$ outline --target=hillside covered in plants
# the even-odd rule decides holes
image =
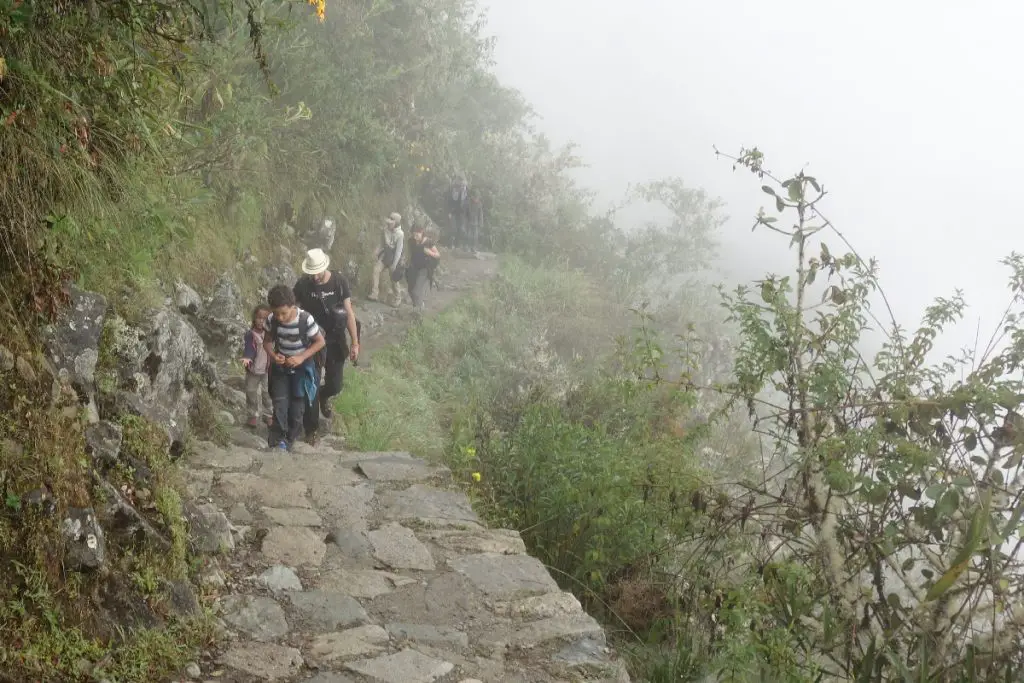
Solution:
[[[722,156],[722,172],[745,173],[766,206],[751,222],[792,253],[792,269],[730,290],[716,286],[713,269],[723,208],[691,179],[670,178],[632,188],[623,205],[655,207],[662,220],[636,226],[594,209],[591,194],[571,179],[582,160],[539,135],[529,103],[493,75],[493,45],[477,0],[282,0],[205,2],[0,0],[0,485],[0,681],[166,681],[222,637],[210,609],[209,561],[194,540],[198,517],[179,463],[201,442],[223,440],[234,393],[229,381],[247,311],[302,260],[303,240],[334,220],[328,248],[362,299],[383,217],[395,211],[446,226],[444,199],[451,178],[464,174],[484,198],[487,220],[482,242],[501,258],[500,275],[375,356],[372,373],[352,372],[337,402],[347,447],[368,451],[404,449],[449,466],[487,520],[520,532],[528,548],[605,626],[639,681],[1018,681],[1024,674],[1024,608],[1020,573],[1024,260],[1014,253],[1005,260],[1010,288],[1005,316],[979,348],[936,361],[931,349],[967,305],[958,294],[936,299],[918,321],[896,321],[887,310],[878,267],[829,223],[823,182],[809,174],[776,175],[757,148]],[[861,338],[871,329],[887,339],[880,354],[865,356]],[[101,554],[89,530],[99,516],[107,535]]]

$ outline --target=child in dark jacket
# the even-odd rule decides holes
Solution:
[[[255,428],[261,419],[269,426],[272,421],[272,403],[268,390],[268,381],[269,359],[264,346],[267,319],[271,312],[268,305],[259,305],[253,310],[251,328],[244,336],[244,349],[242,362],[246,371],[245,388],[249,416],[248,425]]]

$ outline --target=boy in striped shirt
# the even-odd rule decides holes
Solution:
[[[274,408],[273,421],[269,431],[268,446],[288,450],[303,436],[303,413],[307,408],[316,410],[316,395],[319,388],[319,378],[314,357],[325,345],[324,337],[312,315],[298,307],[292,289],[284,285],[277,285],[268,293],[268,303],[272,312],[267,321],[264,347],[271,362],[269,374],[269,390]]]

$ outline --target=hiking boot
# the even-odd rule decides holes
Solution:
[[[318,433],[314,432],[313,433],[307,434],[305,438],[306,443],[310,445],[315,447],[319,441],[319,437]]]
[[[249,427],[254,428],[255,428],[259,425],[259,421],[257,417],[250,417],[247,423]]]
[[[334,410],[329,399],[327,400],[320,400],[320,406],[321,414],[326,418],[330,418],[334,415]]]

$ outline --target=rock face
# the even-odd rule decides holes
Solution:
[[[299,456],[249,449],[242,444],[222,449],[203,444],[194,451],[192,480],[217,480],[210,490],[216,504],[257,524],[259,542],[239,544],[232,562],[256,574],[229,583],[240,591],[224,601],[224,620],[237,631],[239,640],[220,660],[227,681],[297,679],[301,663],[317,671],[315,683],[442,683],[471,680],[543,683],[577,680],[629,683],[628,673],[607,646],[601,626],[584,611],[574,596],[561,590],[541,562],[527,555],[521,537],[515,531],[487,529],[481,524],[465,494],[447,487],[451,474],[404,453],[347,453],[323,443]],[[236,443],[245,444],[245,434],[237,434]]]
[[[195,316],[200,313],[203,304],[202,299],[196,291],[186,284],[180,281],[175,284],[175,293],[174,302],[177,309],[180,313],[187,315]]]
[[[98,569],[104,565],[106,558],[106,548],[104,535],[93,508],[70,508],[61,524],[61,532],[65,546],[65,564],[72,570]]]
[[[241,356],[243,337],[249,326],[246,318],[243,314],[243,301],[239,290],[230,274],[223,274],[218,280],[202,314],[199,330],[211,349],[225,352],[235,357]]]
[[[95,371],[99,355],[99,346],[107,310],[107,301],[103,296],[72,287],[71,292],[71,305],[46,332],[46,349],[48,357],[54,367],[57,378],[72,387],[83,405],[92,405],[95,393]]]
[[[180,442],[187,432],[188,418],[197,381],[213,388],[220,386],[207,356],[205,344],[193,325],[178,312],[167,309],[161,309],[154,312],[145,329],[132,328],[119,318],[112,321],[112,341],[110,351],[117,363],[118,385],[115,401],[117,410],[142,416],[167,428],[172,444]]]

